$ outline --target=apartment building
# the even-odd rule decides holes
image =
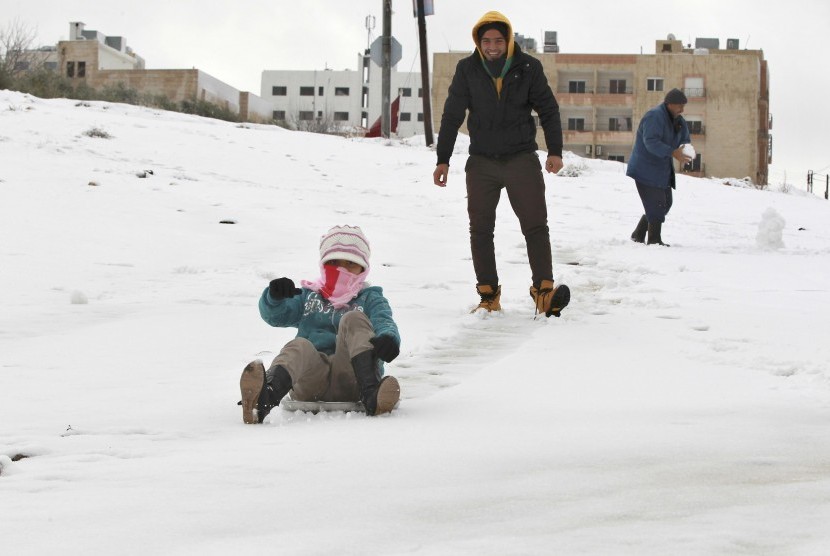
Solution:
[[[369,128],[380,118],[382,106],[382,68],[372,60],[368,50],[358,55],[357,70],[267,70],[262,72],[260,96],[273,104],[273,118],[301,129],[313,129],[317,126],[336,127],[361,132]],[[394,133],[400,138],[424,133],[421,74],[416,72],[409,73],[397,72],[397,66],[392,66],[390,74],[390,103],[398,99],[398,126]]]
[[[666,40],[656,40],[654,54],[588,54],[560,53],[558,45],[546,44],[543,53],[529,52],[542,62],[547,77],[560,105],[565,149],[581,156],[626,162],[630,156],[639,120],[652,107],[661,103],[666,92],[673,88],[683,89],[689,101],[683,114],[689,124],[693,145],[698,154],[695,160],[681,171],[697,176],[750,178],[758,185],[767,185],[769,165],[772,161],[772,119],[769,109],[769,70],[762,50],[740,50],[738,39],[728,39],[724,50],[717,39],[697,39],[694,47],[683,44],[670,35]],[[435,125],[439,126],[448,87],[457,63],[467,53],[436,53],[434,57],[433,100]],[[546,148],[541,128],[536,137],[541,149]]]

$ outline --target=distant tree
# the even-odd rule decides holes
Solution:
[[[37,34],[36,29],[14,18],[0,29],[0,89],[9,87],[17,77],[27,70],[38,69],[34,66],[39,65],[39,60],[32,48]]]
[[[62,98],[91,99],[94,92],[86,85],[74,87],[70,80],[54,71],[41,67],[40,68],[22,73],[11,79],[7,88],[30,94],[42,98]]]

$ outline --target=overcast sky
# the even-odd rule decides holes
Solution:
[[[557,31],[561,53],[653,53],[655,42],[671,33],[686,44],[698,37],[719,38],[723,48],[727,38],[738,38],[741,48],[762,49],[770,67],[774,143],[771,182],[787,181],[802,183],[807,170],[830,172],[830,141],[826,138],[830,117],[824,108],[830,84],[827,62],[830,51],[830,4],[822,0],[773,1],[762,3],[751,0],[644,1],[595,0],[587,2],[552,2],[548,0],[526,0],[522,2],[481,2],[473,0],[434,0],[436,14],[427,18],[429,53],[472,49],[471,27],[486,10],[499,10],[511,20],[516,31],[541,41],[544,30]],[[69,21],[83,21],[87,29],[125,38],[129,46],[146,60],[147,68],[198,68],[237,88],[259,94],[261,71],[281,69],[357,69],[357,55],[367,44],[366,15],[375,16],[374,38],[382,33],[382,0],[236,0],[231,3],[210,4],[200,0],[147,0],[133,3],[90,0],[0,0],[0,27],[13,18],[36,29],[40,44],[51,44],[68,37]],[[398,71],[419,71],[417,21],[412,14],[412,0],[393,0],[392,33],[404,47]]]

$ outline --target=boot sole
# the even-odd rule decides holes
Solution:
[[[399,383],[395,377],[389,376],[382,379],[378,388],[376,410],[374,415],[378,415],[391,412],[400,399],[400,388]]]
[[[566,285],[560,285],[554,289],[553,296],[551,302],[551,309],[546,314],[547,317],[553,316],[557,317],[561,317],[561,310],[565,308],[569,303],[571,298],[569,287]]]
[[[246,366],[242,373],[240,380],[240,387],[242,399],[243,422],[247,424],[258,424],[259,422],[255,412],[260,393],[264,384],[265,370],[261,361],[253,361]]]

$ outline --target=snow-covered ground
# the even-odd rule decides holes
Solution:
[[[830,281],[830,203],[798,191],[759,190],[681,176],[663,236],[671,248],[634,244],[628,239],[642,209],[622,164],[566,157],[571,168],[585,167],[579,177],[546,176],[556,279],[570,285],[574,298],[560,319],[534,319],[523,238],[505,197],[501,205],[496,239],[505,314],[485,319],[467,314],[476,301],[468,244],[463,171],[466,145],[460,140],[445,190],[431,184],[434,154],[421,143],[340,138],[223,122],[123,105],[40,99],[0,90],[0,553],[5,554],[658,554],[825,554],[830,552]],[[268,327],[258,316],[257,298],[272,277],[312,278],[316,273],[318,237],[334,224],[361,225],[373,245],[372,282],[384,287],[403,335],[402,355],[387,368],[401,380],[403,401],[392,415],[273,413],[262,427],[242,425],[237,382],[244,364],[257,356],[268,361],[295,331]]]

